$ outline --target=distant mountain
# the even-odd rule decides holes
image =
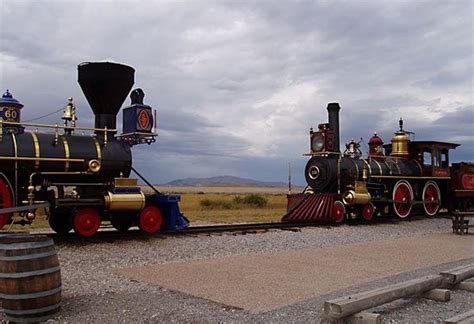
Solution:
[[[282,182],[267,182],[250,179],[243,178],[232,176],[214,176],[216,177],[202,178],[191,178],[179,179],[171,181],[164,185],[179,186],[243,186],[266,187],[285,187],[289,184]]]

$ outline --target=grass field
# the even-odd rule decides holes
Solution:
[[[258,194],[262,197],[265,198],[267,202],[265,206],[260,207],[252,205],[242,204],[234,204],[235,197],[245,197],[245,194],[214,193],[204,194],[185,193],[181,195],[181,202],[180,206],[182,211],[192,223],[228,223],[251,222],[275,222],[279,221],[286,211],[286,194]],[[202,206],[201,201],[208,200],[212,202],[218,202],[222,206],[210,207]]]
[[[286,211],[286,200],[287,188],[236,187],[199,187],[161,186],[157,188],[164,193],[175,194],[179,194],[181,198],[180,206],[181,210],[190,221],[193,224],[232,223],[259,222],[278,222]],[[40,211],[35,221],[29,226],[13,225],[11,230],[17,231],[28,230],[36,228],[44,228],[48,227],[48,223],[44,214]],[[263,206],[258,206],[250,204],[240,203],[236,203],[236,197],[243,199],[250,194],[255,194],[263,198],[267,203]],[[210,203],[207,206],[201,202],[206,200]],[[144,187],[143,190],[147,193],[152,191]],[[300,191],[298,187],[295,192]],[[4,229],[8,228],[7,224]]]

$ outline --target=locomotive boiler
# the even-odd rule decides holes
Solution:
[[[130,93],[131,105],[123,110],[124,122],[122,135],[117,134],[116,117],[134,82],[134,68],[125,65],[107,62],[89,62],[78,65],[78,81],[95,117],[95,127],[77,127],[75,107],[71,97],[64,110],[63,125],[50,125],[26,123],[21,123],[21,111],[24,106],[7,91],[0,100],[0,228],[9,223],[31,223],[35,218],[37,209],[46,208],[50,227],[58,233],[66,233],[73,229],[80,235],[89,236],[96,233],[102,221],[110,221],[117,230],[125,231],[133,225],[138,225],[144,232],[151,233],[158,231],[165,222],[168,227],[186,225],[178,206],[179,197],[162,195],[153,187],[154,195],[145,195],[135,178],[130,177],[133,168],[131,146],[144,143],[150,144],[155,141],[153,114],[150,106],[143,104],[144,92],[137,88]],[[25,126],[45,129],[50,132],[26,131]]]
[[[464,163],[449,165],[449,151],[459,146],[458,144],[435,141],[415,141],[410,138],[411,132],[404,130],[402,118],[399,122],[399,128],[394,134],[389,144],[384,144],[382,138],[375,133],[368,142],[369,155],[363,159],[359,144],[353,140],[346,144],[344,152],[340,151],[339,136],[339,115],[340,107],[338,103],[329,103],[327,107],[328,113],[328,123],[318,124],[318,131],[310,130],[310,152],[304,155],[311,156],[305,167],[305,178],[308,185],[302,194],[288,195],[288,211],[282,220],[292,222],[333,221],[340,222],[345,219],[360,218],[369,221],[378,216],[393,214],[403,219],[415,213],[423,213],[429,216],[436,215],[442,208],[459,209],[461,205],[465,208],[472,208],[474,193],[474,164]]]

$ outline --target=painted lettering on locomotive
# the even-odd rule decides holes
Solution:
[[[389,144],[384,144],[383,139],[375,133],[368,142],[369,151],[367,157],[363,158],[359,143],[352,141],[347,144],[344,152],[340,151],[339,136],[339,113],[340,107],[338,103],[328,103],[328,123],[318,124],[318,131],[310,130],[310,152],[304,155],[311,156],[305,167],[305,177],[308,185],[303,194],[288,195],[288,213],[283,217],[283,221],[341,221],[352,218],[362,218],[369,221],[378,216],[393,214],[403,219],[418,212],[430,216],[436,215],[441,209],[472,209],[474,198],[474,164],[465,162],[449,164],[449,151],[459,146],[458,144],[436,141],[415,141],[410,139],[410,133],[403,128],[403,119],[399,120],[399,128],[394,134]]]
[[[131,178],[132,166],[131,146],[144,143],[150,144],[155,141],[154,120],[151,107],[143,103],[144,92],[140,89],[131,91],[131,106],[124,108],[124,134],[117,135],[116,116],[134,83],[134,68],[125,65],[107,62],[88,62],[78,65],[78,81],[95,117],[95,128],[77,127],[75,108],[72,98],[68,101],[62,117],[64,125],[53,125],[22,123],[20,118],[23,105],[7,90],[0,101],[0,229],[9,223],[29,224],[35,219],[37,210],[45,206],[51,228],[58,233],[66,233],[73,229],[80,235],[89,236],[96,233],[103,220],[110,220],[113,226],[120,231],[126,231],[133,225],[138,225],[144,232],[153,233],[165,226],[169,229],[181,228],[188,224],[178,208],[179,196],[162,195],[154,188],[154,195],[145,195],[135,178]],[[46,129],[50,132],[26,131],[25,126]],[[80,132],[93,132],[89,135],[77,134]]]

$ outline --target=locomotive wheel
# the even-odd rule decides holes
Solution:
[[[74,217],[73,224],[74,231],[79,235],[88,237],[96,233],[100,226],[101,222],[101,218],[97,210],[93,208],[84,208],[79,210],[78,210]]]
[[[112,226],[120,232],[124,232],[128,231],[133,224],[133,220],[131,218],[124,215],[115,215],[111,217],[111,222]]]
[[[3,208],[8,208],[12,207],[12,196],[9,187],[6,182],[5,183],[1,177],[0,179],[0,209]],[[12,213],[3,213],[5,214],[0,214],[0,229],[2,229],[10,220],[12,216]]]
[[[157,207],[153,206],[148,206],[140,212],[139,221],[139,227],[143,232],[151,234],[156,232],[160,230],[163,222],[163,217],[161,211]]]
[[[346,213],[346,209],[344,205],[341,201],[335,201],[332,210],[332,218],[336,223],[340,223],[341,222],[345,219]]]
[[[428,181],[424,186],[422,195],[423,199],[423,206],[425,213],[429,216],[434,216],[438,211],[440,207],[441,201],[441,196],[439,187],[436,182],[432,181]]]
[[[393,209],[397,216],[401,218],[405,218],[409,216],[412,208],[412,202],[414,198],[413,190],[410,184],[405,180],[399,180],[394,186],[392,199],[394,200],[393,205]]]
[[[375,206],[371,203],[370,202],[366,204],[365,204],[362,209],[362,217],[367,221],[371,221],[373,218],[375,210]]]
[[[69,214],[65,211],[52,211],[49,217],[48,221],[50,226],[56,233],[61,234],[63,235],[68,233],[72,230],[73,226],[71,218]]]

